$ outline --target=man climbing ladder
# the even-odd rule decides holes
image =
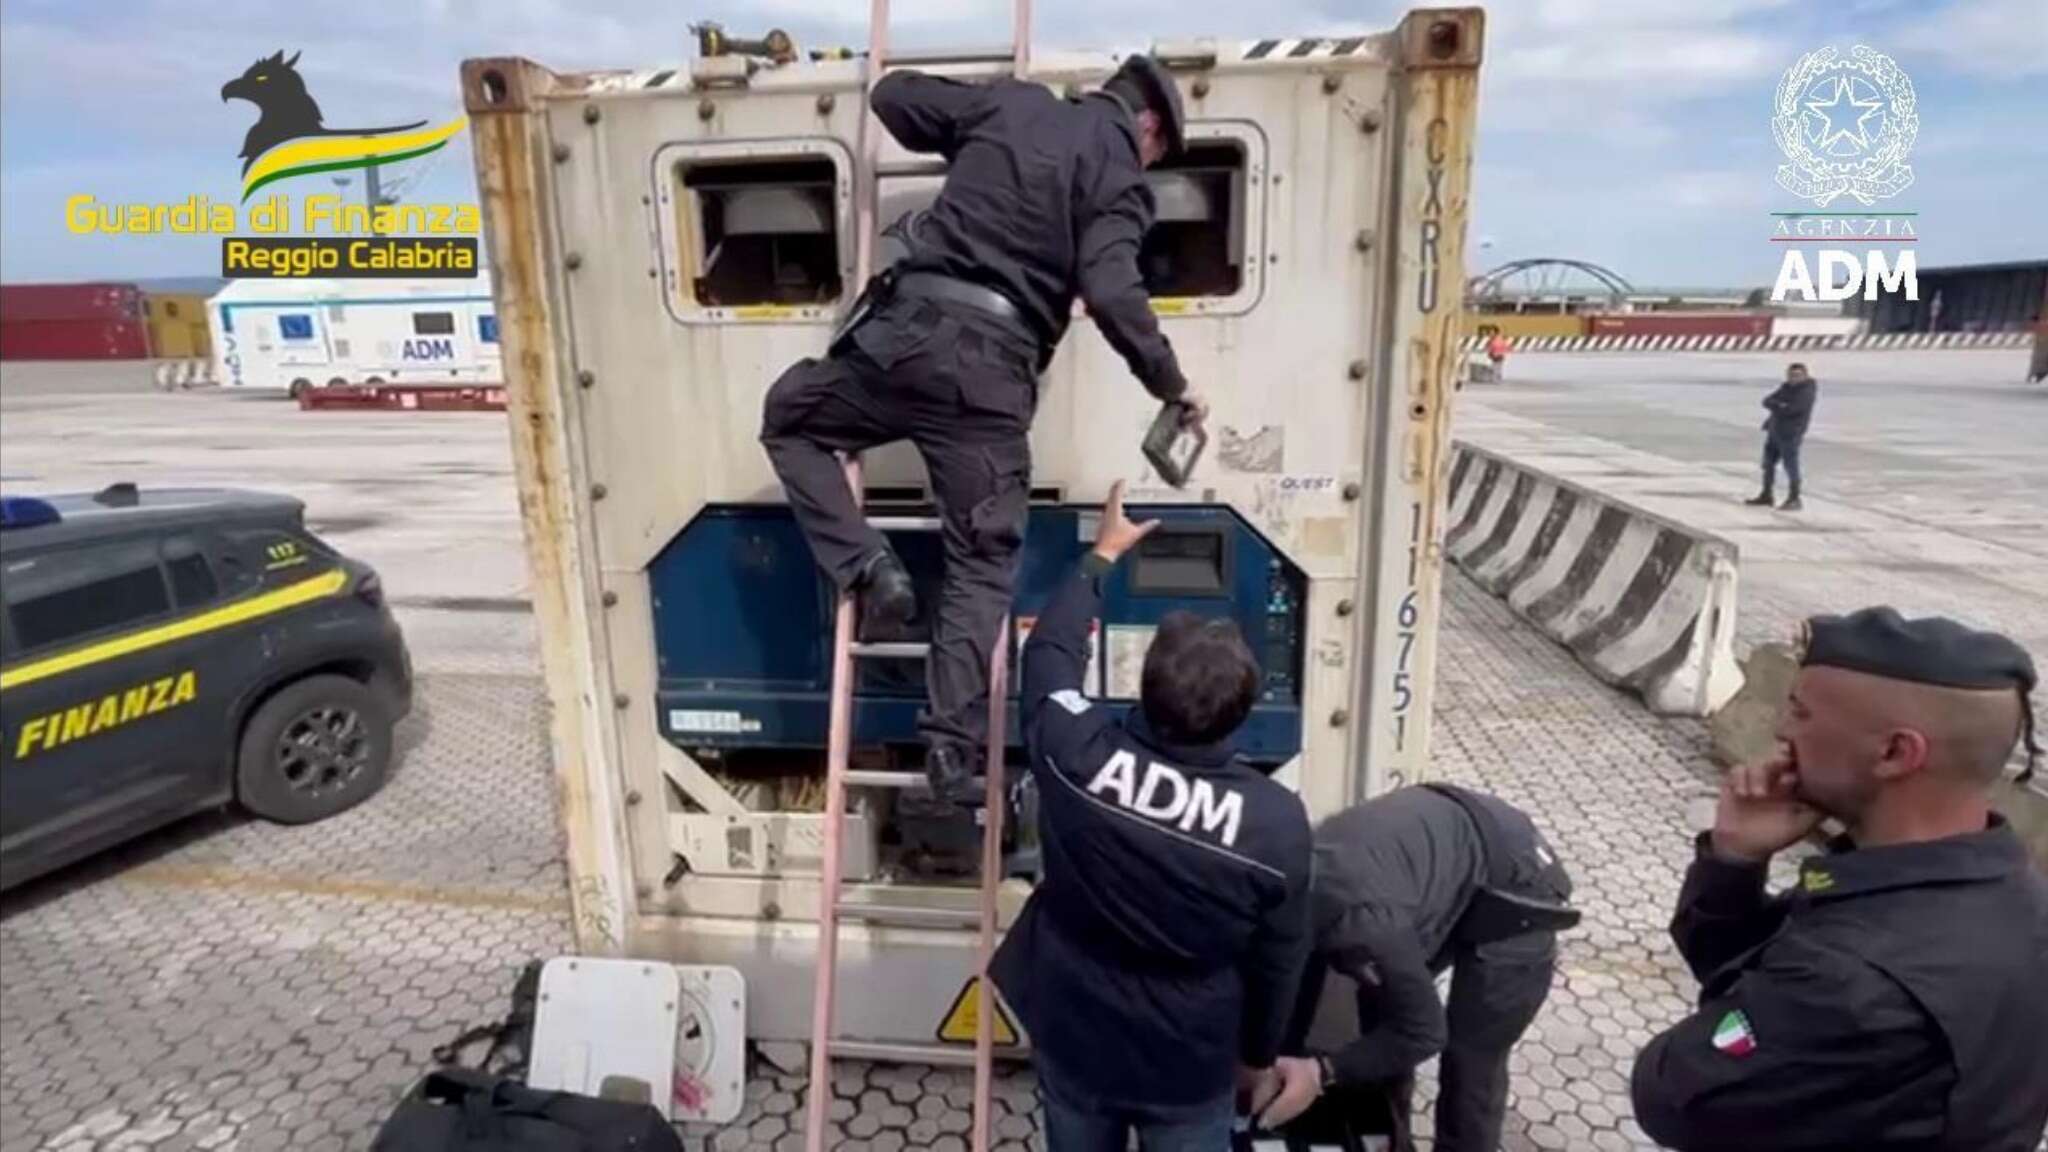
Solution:
[[[840,591],[860,596],[863,640],[885,640],[917,615],[911,578],[880,532],[863,519],[835,456],[911,439],[925,461],[940,518],[946,564],[927,668],[929,703],[920,720],[934,794],[956,802],[978,803],[970,765],[986,738],[989,653],[1009,604],[1024,531],[1030,481],[1029,427],[1036,407],[1036,379],[1062,339],[1076,296],[1152,395],[1189,402],[1188,420],[1204,415],[1152,313],[1136,258],[1155,209],[1143,169],[1181,149],[1185,123],[1179,93],[1164,68],[1149,56],[1133,56],[1094,94],[1068,101],[1021,77],[978,85],[906,70],[882,75],[886,3],[872,13],[869,102],[877,120],[908,150],[943,157],[948,174],[936,201],[907,234],[909,254],[889,272],[871,279],[825,357],[802,359],[783,374],[767,395],[761,438],[815,557]],[[864,119],[860,273],[870,272],[875,148]],[[1021,73],[1029,1],[1020,4],[1015,58]]]

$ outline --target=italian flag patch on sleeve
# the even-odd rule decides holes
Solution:
[[[1747,1016],[1741,1010],[1731,1010],[1724,1015],[1717,1025],[1712,1037],[1712,1043],[1716,1049],[1730,1056],[1746,1056],[1754,1051],[1757,1044]]]

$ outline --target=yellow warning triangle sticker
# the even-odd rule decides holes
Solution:
[[[976,1038],[979,998],[976,991],[981,977],[974,976],[968,978],[940,1023],[937,1033],[938,1040],[948,1043],[973,1044]],[[991,1001],[995,1015],[990,1029],[994,1046],[1016,1046],[1019,1042],[1019,1034],[997,991],[991,987]]]

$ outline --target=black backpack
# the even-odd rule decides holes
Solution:
[[[382,1125],[371,1147],[372,1152],[683,1152],[683,1145],[671,1127],[650,1104],[607,1100],[565,1092],[545,1091],[469,1069],[444,1067],[424,1076]]]

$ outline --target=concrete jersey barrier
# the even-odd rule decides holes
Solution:
[[[1653,711],[1669,715],[1708,716],[1738,691],[1743,677],[1734,655],[1738,554],[1734,542],[1674,522],[1462,441],[1454,445],[1445,548],[1448,557],[1527,621],[1570,650],[1602,680],[1638,693]]]

